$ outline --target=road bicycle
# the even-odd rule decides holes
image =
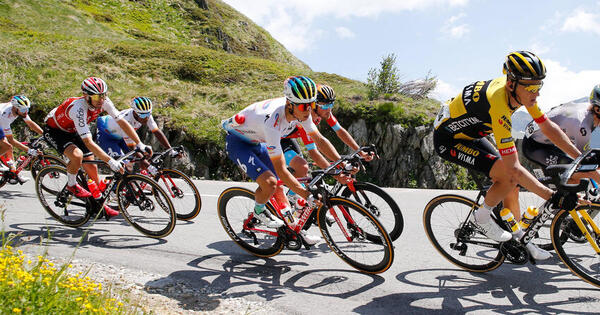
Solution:
[[[352,179],[346,184],[342,184],[337,180],[334,185],[324,185],[331,195],[344,197],[359,203],[377,217],[379,221],[388,232],[392,241],[398,239],[403,230],[404,222],[401,209],[391,196],[382,189],[373,183],[357,181],[355,175],[352,175]],[[361,151],[377,156],[376,148],[373,144],[362,147],[348,156],[348,162],[364,170],[364,166],[359,155]]]
[[[104,206],[111,197],[115,195],[119,210],[128,223],[143,234],[155,238],[161,238],[170,234],[175,226],[176,216],[173,205],[169,196],[152,178],[139,174],[130,174],[126,170],[124,174],[116,172],[107,177],[108,182],[104,191],[96,198],[92,197],[79,199],[66,189],[67,181],[67,172],[65,167],[61,166],[50,165],[40,170],[35,183],[37,196],[45,210],[58,221],[70,227],[78,227],[84,225],[93,217],[98,218],[104,215],[108,221],[108,217],[104,213]],[[77,176],[77,180],[82,187],[89,189],[85,174],[80,170]],[[106,162],[98,160],[84,160],[83,163],[90,164],[102,164]],[[117,160],[122,161],[137,152],[132,151]],[[145,187],[152,187],[146,190]]]
[[[357,202],[330,194],[324,186],[324,176],[336,176],[345,171],[337,168],[344,160],[343,158],[326,169],[312,172],[312,179],[308,178],[299,180],[306,182],[311,181],[306,185],[313,195],[322,195],[322,205],[317,208],[306,207],[297,219],[290,223],[289,214],[284,220],[285,225],[276,230],[269,229],[262,227],[254,216],[254,192],[248,189],[239,187],[231,187],[222,192],[219,198],[217,208],[220,222],[230,238],[245,250],[258,257],[271,257],[281,252],[284,247],[293,250],[300,250],[303,244],[306,249],[310,249],[310,245],[304,241],[300,232],[307,229],[316,222],[326,243],[337,256],[356,269],[366,273],[380,273],[386,271],[391,266],[394,256],[393,244],[388,234],[383,226],[372,213],[367,210]],[[285,206],[272,197],[265,207],[274,215],[284,218],[282,211]],[[328,222],[327,213],[333,217],[334,223]]]
[[[176,146],[161,152],[154,153],[152,157],[148,159],[151,165],[156,171],[150,174],[155,181],[168,193],[175,207],[177,219],[182,220],[189,220],[193,219],[199,214],[202,205],[201,198],[199,191],[191,179],[186,174],[179,170],[172,168],[164,168],[165,159],[173,150],[179,154],[184,154],[183,146]],[[144,158],[134,158],[132,162],[138,162]]]
[[[50,154],[44,152],[45,148],[45,138],[40,137],[32,139],[31,143],[24,142],[22,143],[42,153],[34,156],[29,154],[22,155],[14,159],[17,161],[16,167],[16,171],[12,172],[8,170],[0,173],[0,188],[4,186],[7,182],[12,182],[16,183],[18,174],[29,166],[30,167],[33,178],[35,178],[40,170],[44,167],[50,165],[57,165],[66,166],[66,164],[60,157]],[[3,156],[0,160],[1,163],[6,166],[6,160]]]
[[[520,239],[499,243],[487,238],[470,220],[474,210],[480,207],[481,193],[475,201],[459,195],[441,195],[431,200],[424,209],[423,220],[426,234],[433,245],[444,257],[454,264],[466,270],[477,272],[486,272],[498,268],[505,260],[517,264],[524,264],[528,261],[534,262],[525,248],[526,244],[534,239],[546,221],[551,219],[550,238],[557,255],[573,273],[587,282],[600,287],[600,232],[597,216],[591,216],[588,211],[590,207],[597,209],[597,205],[577,206],[578,192],[588,193],[588,180],[581,180],[579,184],[566,184],[574,172],[584,172],[597,169],[600,162],[600,149],[593,149],[578,157],[571,165],[554,165],[547,168],[547,175],[557,190],[558,204],[547,201],[540,207],[540,214],[535,217]]]

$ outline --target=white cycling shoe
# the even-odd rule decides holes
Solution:
[[[476,219],[474,214],[470,219],[471,223],[472,223],[477,227],[489,238],[498,242],[505,242],[513,238],[510,232],[504,230],[499,226],[490,218],[485,222],[481,222]]]
[[[284,223],[281,219],[274,217],[270,214],[268,210],[265,210],[259,214],[255,212],[253,217],[257,219],[261,222],[259,223],[266,226],[269,228],[278,228],[284,225]]]
[[[316,235],[309,234],[307,231],[303,230],[302,229],[300,233],[305,242],[310,245],[313,245],[321,241],[321,237],[320,237]]]
[[[530,242],[526,246],[527,251],[529,252],[530,256],[536,260],[544,260],[548,259],[552,257],[551,253],[538,247],[534,244]]]

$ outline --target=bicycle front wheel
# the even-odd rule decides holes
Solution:
[[[40,170],[35,181],[35,187],[38,198],[45,210],[53,217],[60,222],[71,227],[78,227],[86,223],[92,214],[88,210],[91,206],[90,201],[86,199],[79,199],[65,189],[67,182],[67,172],[65,168],[60,166],[48,166]]]
[[[60,157],[48,154],[43,154],[45,155],[38,156],[34,158],[30,165],[32,176],[35,179],[42,168],[52,165],[58,166],[62,166],[66,168],[66,164]]]
[[[403,230],[403,217],[400,208],[391,196],[382,189],[372,183],[364,182],[354,182],[355,192],[351,192],[350,188],[346,187],[341,194],[341,196],[357,202],[372,213],[375,216],[388,232],[392,241],[395,241],[401,234]]]
[[[472,223],[467,221],[470,212],[479,206],[473,200],[457,195],[442,195],[433,199],[426,205],[423,215],[423,222],[427,236],[436,250],[452,263],[466,270],[477,272],[486,272],[498,268],[503,262],[505,258],[499,249],[498,243],[488,238],[479,231]]]
[[[284,246],[282,238],[267,233],[254,230],[256,223],[254,219],[249,219],[249,214],[253,213],[255,204],[254,193],[247,189],[239,187],[232,187],[223,191],[219,197],[217,207],[220,222],[230,238],[245,250],[254,255],[261,257],[271,257],[281,252]],[[267,202],[268,211],[273,212],[271,205]],[[257,229],[263,230],[266,228],[258,227]]]
[[[117,187],[117,200],[120,210],[124,217],[129,223],[132,226],[143,234],[153,238],[161,238],[170,234],[174,229],[176,222],[176,215],[170,199],[166,192],[153,180],[147,176],[136,174],[128,174],[119,180]]]
[[[190,178],[181,171],[174,169],[161,169],[154,179],[170,196],[175,208],[177,219],[182,220],[190,220],[196,217],[199,213],[201,209],[201,199],[199,191]]]
[[[559,257],[573,273],[585,281],[595,286],[600,287],[600,256],[593,248],[589,241],[585,237],[581,238],[584,234],[571,217],[568,211],[562,209],[553,219],[551,227],[552,242]],[[591,238],[596,245],[600,246],[600,235],[596,234],[590,226],[586,223],[586,228]],[[594,211],[592,218],[596,225],[600,225],[600,216],[596,215],[600,209],[596,207],[590,210]],[[582,222],[586,222],[582,217]]]
[[[324,239],[333,252],[351,266],[363,272],[374,274],[384,272],[391,266],[394,256],[394,250],[391,238],[383,226],[374,215],[358,203],[354,201],[338,197],[334,197],[328,200],[330,207],[323,205],[318,209],[318,224]],[[328,213],[336,220],[331,224],[327,219]]]

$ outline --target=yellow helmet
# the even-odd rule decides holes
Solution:
[[[546,75],[546,68],[545,66],[539,57],[532,53],[527,51],[516,51],[511,53],[507,56],[503,66],[503,73],[508,75],[509,78],[515,80],[543,80]]]

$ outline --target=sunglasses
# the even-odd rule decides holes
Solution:
[[[308,103],[292,103],[295,107],[296,105],[298,109],[303,112],[307,111],[311,108],[315,108],[315,102],[312,102]]]
[[[334,105],[334,104],[333,100],[331,103],[325,104],[317,104],[318,107],[323,110],[327,110],[331,109]]]
[[[140,119],[144,119],[147,118],[151,115],[151,112],[146,112],[148,113],[136,113]]]
[[[536,93],[542,88],[543,84],[543,82],[538,83],[540,84],[526,84],[518,83],[521,85],[529,92],[532,93]]]
[[[101,93],[103,94],[98,94],[90,95],[90,98],[94,101],[99,101],[101,99],[106,99],[107,95],[106,93]]]
[[[17,112],[21,114],[24,114],[29,112],[29,108],[25,108],[21,109],[22,108],[17,108]]]

